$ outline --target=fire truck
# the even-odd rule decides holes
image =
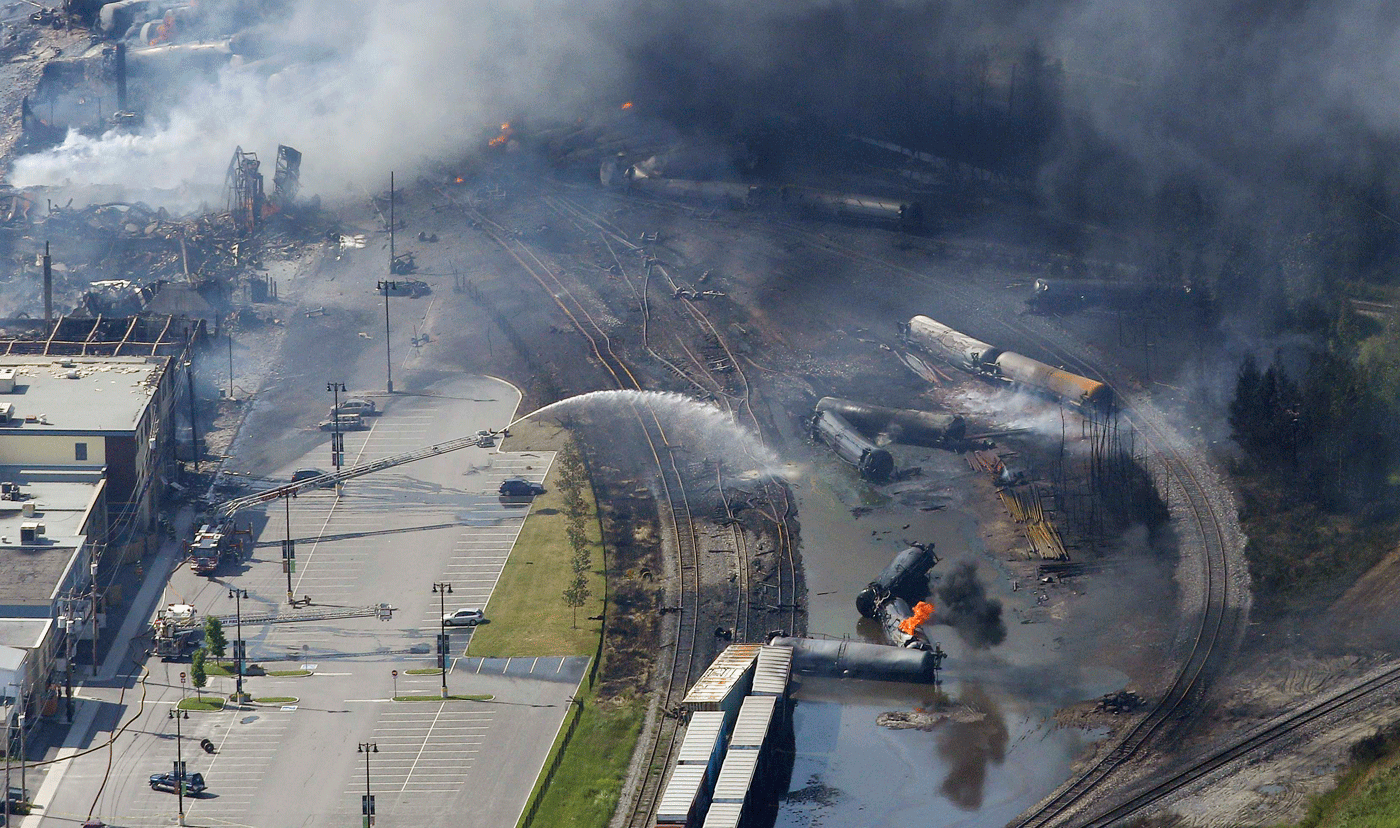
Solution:
[[[196,574],[212,576],[224,560],[239,560],[242,552],[242,539],[239,535],[248,534],[250,530],[239,530],[231,525],[227,531],[216,529],[211,525],[205,524],[196,533],[193,540],[185,542],[185,553],[189,557],[191,570]]]

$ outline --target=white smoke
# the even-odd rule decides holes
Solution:
[[[133,135],[113,131],[95,139],[73,134],[56,149],[17,159],[10,178],[16,186],[93,186],[102,193],[86,200],[111,199],[114,190],[145,196],[155,205],[193,209],[221,194],[228,162],[236,145],[259,154],[270,186],[272,158],[279,143],[303,151],[302,192],[327,196],[385,187],[391,167],[410,176],[422,162],[473,147],[488,128],[525,111],[541,118],[566,109],[586,94],[609,94],[601,79],[613,65],[605,43],[594,38],[586,9],[557,0],[518,4],[394,2],[387,0],[309,0],[296,4],[288,19],[253,32],[254,53],[234,59],[214,76],[192,82],[173,60],[168,74],[149,85],[184,90],[169,101],[148,101],[147,124]],[[144,64],[137,48],[130,59],[134,79]]]

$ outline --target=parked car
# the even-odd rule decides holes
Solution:
[[[151,789],[161,791],[176,792],[179,786],[180,778],[173,772],[151,774],[149,781]],[[205,780],[201,773],[196,772],[185,776],[184,783],[184,793],[195,797],[206,790]]]
[[[322,476],[328,474],[324,470],[313,468],[304,468],[294,471],[291,477],[291,483],[297,483],[306,480]],[[328,488],[334,485],[333,481],[328,481],[320,484],[319,488]]]
[[[480,430],[477,434],[479,441],[479,446],[484,447],[494,447],[496,444],[496,439],[494,434],[488,430]]]
[[[341,413],[324,422],[320,426],[321,431],[335,431],[346,432],[362,430],[368,427],[359,413]]]
[[[377,412],[377,404],[372,400],[361,398],[350,398],[340,402],[338,407],[331,407],[327,417],[334,417],[337,413],[344,414],[353,414],[361,416],[374,416]]]
[[[443,616],[443,623],[448,626],[475,626],[485,621],[484,610],[480,608],[460,608]]]
[[[540,484],[520,477],[506,478],[501,484],[498,491],[501,495],[514,496],[534,496],[542,494],[547,490]]]

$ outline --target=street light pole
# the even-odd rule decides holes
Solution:
[[[178,825],[185,826],[185,814],[183,806],[183,796],[186,783],[185,769],[182,752],[181,718],[188,718],[188,711],[170,710],[167,715],[175,720],[177,728],[177,758],[175,764],[175,770],[178,811]]]
[[[339,411],[339,393],[347,390],[342,382],[327,382],[327,390],[333,393],[333,407],[331,411],[332,435],[332,460],[333,466],[336,471],[341,470],[343,459],[343,435],[340,430]]]
[[[291,495],[283,495],[286,519],[286,538],[283,551],[284,567],[287,577],[287,599],[290,605],[295,603],[293,594],[292,579],[295,547],[291,532],[290,515],[290,503]]]
[[[398,288],[397,282],[390,280],[380,280],[377,287],[384,293],[385,307],[386,353],[386,364],[387,392],[393,394],[392,371],[392,362],[390,352],[390,331],[389,300],[390,292]]]
[[[433,582],[433,592],[440,595],[440,633],[438,641],[439,663],[441,670],[441,697],[445,700],[448,696],[448,691],[446,678],[448,666],[449,649],[448,644],[448,637],[446,631],[445,595],[453,593],[451,583],[441,582]]]
[[[236,676],[236,696],[238,704],[242,705],[244,697],[243,687],[245,648],[241,633],[241,599],[248,596],[246,589],[229,589],[229,597],[233,597],[236,602],[236,613],[237,635],[235,646]]]
[[[370,754],[378,752],[377,743],[372,742],[358,743],[357,750],[365,755],[365,793],[362,803],[363,824],[365,828],[371,828],[374,823],[375,812],[374,801],[370,786]]]

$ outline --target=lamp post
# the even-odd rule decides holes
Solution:
[[[383,292],[385,303],[386,356],[387,393],[393,394],[392,371],[392,363],[390,353],[390,335],[389,300],[390,292],[398,288],[398,282],[390,280],[380,280],[378,284],[378,289]]]
[[[235,642],[236,684],[236,697],[238,704],[242,704],[244,699],[243,686],[245,648],[241,633],[241,599],[248,597],[247,590],[234,588],[229,590],[229,597],[234,598],[236,602],[236,612],[237,638]]]
[[[175,720],[177,731],[177,757],[174,767],[176,782],[178,817],[178,825],[185,826],[185,814],[183,806],[183,797],[186,783],[185,766],[182,756],[182,746],[181,719],[188,719],[188,711],[171,710],[167,712],[169,717]]]
[[[365,755],[365,792],[362,803],[363,827],[368,828],[373,825],[375,813],[374,798],[370,791],[370,754],[378,752],[377,743],[372,742],[358,743],[357,750]]]
[[[342,466],[344,449],[343,444],[343,435],[340,430],[339,411],[339,394],[347,389],[342,382],[327,382],[327,391],[333,392],[333,407],[331,411],[332,437],[332,463],[335,470],[339,471]]]
[[[440,595],[440,632],[438,642],[439,665],[441,669],[442,682],[441,689],[441,697],[446,699],[448,695],[446,676],[447,675],[449,650],[448,641],[448,635],[446,631],[445,594],[452,594],[452,584],[444,582],[433,582],[433,592]]]
[[[290,515],[290,500],[293,495],[283,495],[286,520],[286,537],[283,552],[284,568],[287,578],[287,599],[290,604],[295,605],[293,592],[292,579],[295,555],[295,547],[291,532]]]

